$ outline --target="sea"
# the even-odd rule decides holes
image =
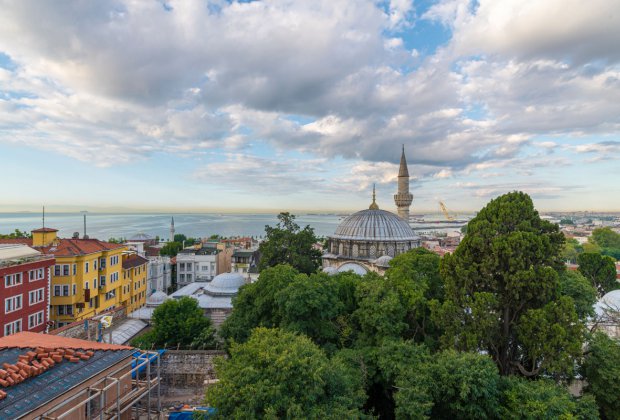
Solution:
[[[84,214],[86,214],[86,232],[90,237],[105,240],[112,238],[123,238],[128,239],[139,233],[143,233],[164,239],[169,237],[171,218],[174,217],[175,233],[180,233],[190,237],[208,237],[215,234],[225,237],[248,236],[259,238],[265,236],[265,225],[274,226],[278,223],[277,214],[247,214],[225,213],[188,214],[180,213],[145,213],[141,214],[103,213],[88,213],[74,212],[70,213],[45,213],[45,226],[57,229],[59,237],[70,237],[77,231],[81,237],[84,233]],[[313,228],[317,236],[327,236],[333,233],[339,224],[348,214],[325,214],[301,213],[296,215],[296,223],[302,227],[308,225]],[[10,233],[17,229],[27,231],[42,227],[42,214],[23,213],[0,213],[0,233],[5,234]],[[465,222],[448,223],[438,214],[416,215],[410,225],[420,233],[457,231]]]

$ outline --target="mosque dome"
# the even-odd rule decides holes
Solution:
[[[239,288],[245,284],[246,284],[245,280],[241,274],[237,273],[223,273],[214,277],[212,281],[205,286],[205,289],[213,294],[236,294]]]
[[[378,266],[383,267],[389,267],[390,263],[390,262],[393,258],[392,257],[387,255],[384,255],[376,259],[374,263]]]
[[[406,221],[393,213],[383,210],[371,208],[354,213],[343,220],[337,228],[335,232],[331,237],[335,239],[348,240],[379,241],[414,241],[419,240],[419,236],[417,236]]]
[[[159,305],[165,301],[166,300],[170,298],[165,292],[161,291],[156,291],[153,293],[147,298],[146,303],[148,305]]]
[[[362,276],[366,274],[368,271],[363,265],[356,263],[352,262],[348,262],[338,267],[337,271],[340,272],[347,272],[351,271],[354,273]]]
[[[332,266],[327,266],[329,267],[325,267],[321,270],[325,273],[331,276],[332,275],[334,275],[338,273],[338,269],[337,268]]]
[[[595,311],[598,316],[604,316],[607,311],[616,311],[620,310],[620,290],[613,290],[604,295],[594,306]]]

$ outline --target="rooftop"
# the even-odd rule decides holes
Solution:
[[[0,377],[11,378],[13,384],[7,387],[0,383],[7,397],[0,399],[0,418],[15,419],[23,417],[39,407],[63,395],[69,390],[132,355],[134,351],[131,347],[113,345],[51,335],[23,332],[0,339],[0,365],[6,364],[6,370],[0,373]],[[20,367],[18,374],[7,366]]]
[[[122,266],[125,270],[141,266],[148,263],[149,261],[148,259],[141,256],[137,254],[132,254],[123,259]]]
[[[121,244],[117,244],[101,241],[97,239],[59,239],[58,241],[47,247],[38,247],[36,248],[47,254],[52,254],[57,257],[67,257],[85,255],[100,252],[125,248],[125,245]]]

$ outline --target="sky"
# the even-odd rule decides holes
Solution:
[[[392,211],[401,147],[405,146],[414,198],[412,212],[437,211],[440,199],[453,211],[475,211],[497,195],[516,190],[527,191],[540,211],[620,211],[620,3],[616,0],[496,0],[381,1],[349,0],[182,1],[116,0],[47,2],[24,0],[0,1],[0,211],[48,209],[234,211],[356,210],[368,207],[374,182],[379,206]]]

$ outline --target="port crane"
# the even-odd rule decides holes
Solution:
[[[439,205],[441,210],[445,217],[448,221],[455,221],[457,215],[455,214],[451,214],[445,205],[442,201],[439,201]]]

